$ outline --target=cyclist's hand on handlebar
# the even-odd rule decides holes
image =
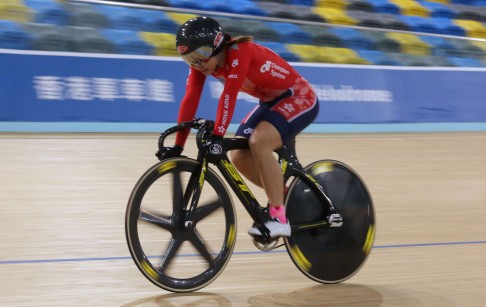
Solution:
[[[159,151],[155,154],[160,161],[164,160],[165,159],[180,156],[184,148],[178,145],[175,145],[171,147],[164,147],[164,151],[163,152]]]
[[[222,156],[223,150],[222,144],[223,138],[222,136],[217,136],[213,135],[208,141],[205,145],[205,156],[208,161],[208,162],[215,163],[219,163],[219,160],[220,162]]]

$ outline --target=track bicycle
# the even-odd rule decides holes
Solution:
[[[226,152],[237,149],[249,149],[248,139],[239,138],[223,138],[223,156],[216,166],[223,178],[209,166],[204,154],[205,144],[212,133],[214,122],[206,119],[195,119],[174,126],[161,133],[159,138],[157,155],[160,161],[146,171],[136,184],[129,199],[126,211],[125,226],[126,238],[131,255],[137,267],[145,277],[158,287],[173,292],[188,292],[198,290],[208,285],[220,275],[230,260],[236,241],[236,213],[228,185],[238,198],[262,234],[252,237],[254,245],[262,251],[269,251],[284,245],[292,261],[302,273],[314,281],[322,283],[339,283],[353,276],[363,266],[372,248],[375,235],[375,218],[372,200],[365,184],[356,172],[344,163],[334,160],[318,160],[303,168],[297,158],[294,140],[276,151],[286,184],[285,207],[292,234],[279,243],[279,238],[271,239],[264,223],[268,218],[268,209],[260,205],[228,157]],[[198,152],[195,159],[182,156],[165,159],[160,159],[164,152],[164,142],[167,136],[187,128],[195,129]]]

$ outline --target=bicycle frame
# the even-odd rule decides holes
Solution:
[[[227,182],[247,211],[263,235],[263,241],[268,241],[270,238],[268,229],[264,225],[266,218],[265,209],[259,203],[235,167],[227,156],[227,152],[238,149],[249,149],[248,139],[240,138],[223,138],[223,153],[220,161],[216,165]],[[211,131],[213,122],[209,121],[199,122],[196,118],[194,121],[182,123],[164,132],[159,139],[159,150],[162,150],[165,137],[170,134],[189,127],[198,128],[198,132],[196,136],[196,140],[199,150],[197,159],[201,164],[197,171],[192,174],[184,198],[184,204],[187,208],[189,201],[191,202],[186,212],[185,222],[186,228],[193,224],[192,216],[197,206],[203,185],[208,163],[204,156],[204,148],[205,138]],[[328,206],[329,216],[336,215],[340,217],[339,213],[325,193],[324,189],[312,176],[305,172],[296,155],[295,148],[295,141],[285,145],[280,149],[276,151],[279,156],[279,162],[281,166],[284,177],[284,182],[287,182],[289,178],[294,177],[300,178],[307,186],[309,186],[322,203]],[[306,229],[320,227],[338,227],[342,224],[342,220],[333,226],[330,220],[326,219],[321,221],[291,226],[293,232]],[[193,191],[190,196],[187,191]]]

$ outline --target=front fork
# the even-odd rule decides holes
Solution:
[[[207,169],[207,164],[204,159],[199,165],[195,172],[192,173],[188,183],[188,187],[184,195],[184,203],[183,208],[187,208],[185,212],[184,219],[184,228],[190,228],[194,226],[193,220],[193,216],[199,202],[199,200],[203,186]],[[187,205],[190,200],[189,207]]]

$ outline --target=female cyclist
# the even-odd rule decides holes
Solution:
[[[291,232],[284,210],[284,188],[283,175],[273,152],[292,139],[315,119],[319,109],[317,97],[311,85],[287,62],[271,50],[254,42],[251,36],[232,37],[224,32],[216,20],[208,17],[197,17],[189,20],[179,27],[176,38],[176,47],[183,60],[190,66],[185,95],[181,102],[177,122],[192,120],[196,113],[206,77],[212,75],[225,85],[219,100],[212,139],[208,142],[206,156],[210,162],[217,162],[222,152],[221,143],[232,118],[237,98],[238,92],[242,91],[258,98],[260,102],[243,120],[236,132],[236,137],[248,138],[250,150],[232,150],[231,158],[236,168],[249,180],[258,186],[263,188],[269,200],[269,218],[265,225],[270,232],[270,237],[290,236]],[[178,132],[174,146],[169,148],[164,157],[177,156],[182,152],[189,130]],[[249,235],[257,236],[262,234],[255,226],[248,230]]]

